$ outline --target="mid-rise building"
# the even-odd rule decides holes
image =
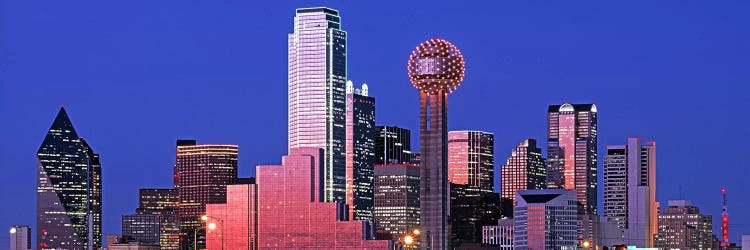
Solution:
[[[501,250],[514,250],[514,227],[515,227],[513,219],[499,219],[496,225],[482,226],[482,243],[490,246],[499,248]]]
[[[741,246],[742,250],[750,250],[750,235],[742,235],[741,238]]]
[[[122,228],[122,236],[132,238],[132,241],[136,241],[148,245],[159,245],[160,241],[160,219],[159,215],[149,214],[133,214],[129,215],[123,215],[121,224]]]
[[[512,150],[510,155],[507,159],[505,164],[501,166],[501,197],[504,199],[514,200],[517,191],[522,190],[544,189],[546,186],[546,160],[542,156],[541,148],[537,148],[537,140],[529,138],[521,142]]]
[[[317,148],[293,148],[288,156],[283,156],[281,165],[264,165],[256,167],[256,188],[251,185],[232,185],[228,187],[229,199],[226,205],[210,205],[205,223],[209,232],[207,240],[209,249],[221,249],[222,242],[225,249],[248,249],[253,244],[262,249],[339,249],[346,248],[369,249],[390,249],[390,241],[380,240],[370,240],[375,238],[368,221],[346,220],[346,205],[340,202],[321,202],[323,187],[318,184],[323,176],[321,168],[324,164],[324,150]]]
[[[480,131],[450,131],[448,134],[448,176],[449,182],[457,184],[466,184],[472,189],[485,193],[493,192],[494,188],[494,134]]]
[[[305,147],[323,148],[325,152],[323,183],[325,200],[345,203],[346,175],[345,159],[346,119],[346,103],[345,92],[347,76],[347,33],[341,28],[341,18],[337,10],[323,7],[297,9],[294,19],[294,30],[288,37],[288,141],[289,149]]]
[[[207,236],[207,249],[258,249],[257,240],[257,204],[258,200],[257,191],[257,185],[254,183],[236,184],[227,186],[227,204],[208,204],[206,213],[207,217],[206,223],[215,223],[218,227],[208,231]]]
[[[31,229],[27,226],[15,225],[10,227],[10,250],[31,250]]]
[[[139,189],[139,206],[136,210],[136,214],[149,215],[155,215],[159,217],[159,240],[158,244],[162,250],[174,250],[179,249],[180,230],[178,221],[177,212],[179,202],[177,189],[164,189],[148,188],[146,189]]]
[[[375,155],[375,164],[397,164],[412,163],[411,140],[411,134],[409,129],[402,128],[395,126],[376,126]]]
[[[349,207],[349,218],[356,220],[366,220],[372,222],[374,214],[373,191],[374,166],[375,162],[375,99],[368,96],[369,90],[367,84],[362,84],[361,89],[355,88],[353,82],[347,81],[347,110],[346,131],[347,135],[346,144],[346,203]]]
[[[647,247],[653,247],[654,236],[657,231],[657,216],[658,204],[655,199],[656,191],[656,146],[655,142],[642,143],[640,138],[628,138],[626,145],[607,145],[607,154],[604,160],[604,215],[608,220],[617,224],[619,228],[623,229],[625,244],[630,246]]]
[[[553,189],[565,189],[576,190],[577,199],[583,206],[586,213],[597,214],[597,124],[598,111],[594,104],[575,104],[565,103],[561,105],[550,105],[548,109],[548,150],[547,187]]]
[[[451,194],[450,211],[451,233],[451,247],[460,248],[476,243],[481,243],[482,239],[482,227],[486,225],[494,225],[501,217],[501,201],[498,193],[480,191],[469,184],[462,184],[450,183]]]
[[[668,206],[658,216],[658,231],[655,240],[655,247],[659,248],[680,249],[695,249],[700,250],[713,248],[714,239],[712,228],[712,215],[701,214],[699,208],[691,205],[690,201],[684,200],[668,200]]]
[[[38,248],[53,248],[76,249],[101,248],[101,199],[101,167],[99,155],[95,153],[84,139],[79,137],[64,108],[61,108],[56,117],[37,153],[37,236]]]
[[[518,190],[515,200],[517,205],[514,210],[515,236],[514,244],[517,249],[576,249],[579,245],[579,214],[580,204],[577,199],[575,190],[557,189],[544,189],[542,190]]]
[[[178,185],[179,209],[178,209],[181,239],[180,244],[182,249],[194,246],[193,239],[198,238],[197,247],[205,247],[205,231],[201,230],[202,224],[201,217],[205,212],[206,204],[226,203],[226,186],[233,184],[237,178],[238,145],[212,145],[188,144],[182,139],[177,147],[176,162]],[[198,237],[188,237],[193,235],[198,230]]]
[[[398,240],[398,238],[414,229],[419,227],[419,218],[420,212],[419,193],[420,187],[419,166],[415,164],[387,164],[385,165],[376,165],[375,170],[375,180],[374,184],[375,190],[375,221],[377,233],[381,235],[389,235],[391,239]]]

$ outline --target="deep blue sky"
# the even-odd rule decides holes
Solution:
[[[316,2],[312,1],[0,1],[0,183],[0,228],[15,224],[35,225],[35,154],[60,105],[64,104],[77,130],[102,157],[104,177],[104,234],[120,233],[120,215],[134,212],[139,187],[170,187],[175,138],[195,138],[204,143],[235,143],[240,145],[240,176],[252,176],[256,164],[275,164],[286,151],[287,34],[293,30],[294,8],[326,5],[340,10],[348,35],[349,77],[357,83],[367,82],[377,102],[377,123],[418,129],[418,94],[408,81],[405,66],[410,51],[423,40],[438,36],[454,42],[465,54],[467,71],[463,85],[450,97],[449,128],[486,130],[496,134],[496,163],[502,163],[512,147],[526,137],[538,138],[544,146],[546,106],[564,101],[596,103],[599,108],[599,146],[624,143],[628,135],[658,141],[657,200],[682,198],[691,200],[713,216],[717,233],[721,206],[720,187],[729,187],[732,241],[738,241],[741,233],[750,234],[750,216],[747,184],[750,149],[748,84],[750,80],[750,3],[746,1],[650,1],[621,3],[588,1],[520,2],[481,1],[484,5],[463,4],[453,1],[398,1],[390,3],[363,1]],[[7,244],[7,231],[0,231],[0,244]]]

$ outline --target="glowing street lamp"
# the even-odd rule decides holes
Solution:
[[[419,229],[414,229],[413,232],[414,235],[419,236],[420,234],[421,233]]]
[[[210,230],[215,230],[217,227],[218,226],[214,223],[213,222],[209,223],[208,222],[209,217],[211,219],[218,220],[221,224],[221,249],[223,250],[224,248],[224,221],[221,219],[214,217],[206,215],[203,215],[199,218],[201,218],[201,220],[207,223],[206,228],[208,228]]]
[[[414,238],[410,235],[408,235],[404,237],[404,243],[407,245],[412,245],[414,242]]]

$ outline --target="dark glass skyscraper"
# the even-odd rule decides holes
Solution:
[[[547,184],[550,189],[565,189],[576,190],[577,199],[583,206],[586,212],[590,214],[597,214],[597,107],[593,104],[573,104],[565,103],[561,105],[550,105],[548,109],[548,153]]]
[[[96,249],[101,247],[101,168],[99,157],[83,139],[79,138],[64,108],[61,108],[56,117],[37,153],[37,236],[38,248],[48,249],[52,248],[75,249]]]
[[[412,154],[410,141],[411,137],[410,130],[394,126],[377,126],[376,129],[375,152],[375,164],[400,164],[411,163]]]
[[[196,230],[199,230],[198,247],[204,246],[205,232],[199,228],[203,226],[200,218],[206,211],[206,204],[213,204],[226,203],[226,186],[234,183],[237,178],[237,163],[238,145],[195,145],[183,144],[177,147],[176,164],[178,185],[180,233],[182,237],[180,244],[182,249],[193,246],[193,236]]]
[[[349,219],[372,221],[374,215],[373,186],[375,155],[374,149],[375,143],[375,99],[368,96],[368,86],[364,83],[361,89],[355,89],[352,82],[350,80],[347,84],[347,113],[346,130],[347,134],[346,145],[346,200],[349,207]]]

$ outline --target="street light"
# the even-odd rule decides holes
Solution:
[[[589,248],[591,245],[592,244],[588,241],[584,241],[582,244],[582,245],[584,248],[585,249],[589,249]]]
[[[419,232],[421,231],[417,228],[413,230],[413,234],[417,236],[419,236],[421,232]]]
[[[410,235],[408,235],[404,237],[404,243],[407,245],[412,245],[414,242],[414,238]]]
[[[207,222],[207,221],[210,217],[210,219],[218,220],[221,224],[221,249],[224,250],[224,220],[214,217],[206,215],[202,215],[201,218],[202,221]],[[207,228],[210,230],[215,230],[216,228],[216,224],[212,222],[207,224]]]

